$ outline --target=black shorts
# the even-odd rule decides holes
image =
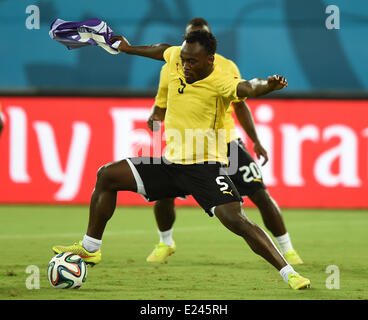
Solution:
[[[228,145],[228,158],[229,162],[228,173],[231,179],[235,185],[238,191],[241,196],[251,196],[260,189],[266,189],[264,182],[263,184],[262,174],[258,166],[245,147],[241,139],[231,141]],[[234,173],[232,172],[237,171]]]
[[[226,172],[225,166],[219,163],[205,163],[185,165],[170,163],[164,158],[155,158],[138,157],[128,159],[133,163],[143,183],[145,192],[144,195],[148,201],[153,201],[166,198],[183,197],[191,194],[201,207],[211,216],[213,216],[211,209],[219,205],[235,201],[239,202],[243,202],[236,188]]]

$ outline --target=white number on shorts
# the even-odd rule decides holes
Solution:
[[[216,179],[217,184],[223,187],[220,188],[220,191],[223,191],[228,189],[229,187],[229,185],[225,182],[220,180],[224,179],[224,177],[222,176],[218,176]]]
[[[261,173],[256,163],[254,162],[252,162],[248,165],[250,166],[243,166],[239,168],[239,171],[244,171],[243,178],[244,181],[248,183],[254,180],[255,179],[261,179],[262,177]]]

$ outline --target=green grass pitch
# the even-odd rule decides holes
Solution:
[[[243,239],[231,233],[215,218],[210,218],[199,208],[178,207],[174,235],[177,246],[177,252],[170,257],[167,264],[149,264],[144,260],[159,240],[151,207],[118,207],[106,228],[102,248],[102,262],[93,268],[89,267],[87,280],[79,290],[55,290],[48,282],[46,272],[48,263],[53,255],[50,247],[55,244],[71,244],[81,239],[85,232],[88,218],[88,206],[49,206],[1,205],[0,210],[0,300],[141,300],[343,300],[368,300],[368,253],[367,246],[368,210],[301,210],[283,209],[283,216],[295,248],[304,260],[305,265],[295,266],[295,270],[311,279],[311,290],[293,291],[283,281],[277,270],[251,251]],[[32,276],[25,271],[31,264],[39,269],[40,289],[26,289],[27,277]],[[245,209],[248,218],[264,228],[261,218],[257,209]],[[326,269],[331,265],[337,266],[339,273],[327,273]],[[335,288],[329,289],[326,283]]]

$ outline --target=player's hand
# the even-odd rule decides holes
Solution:
[[[269,161],[267,152],[259,142],[255,142],[257,143],[254,143],[254,148],[253,146],[254,151],[256,154],[258,159],[260,159],[262,156],[264,160],[262,164],[261,165],[263,166]]]
[[[147,121],[148,126],[151,131],[155,132],[159,130],[160,128],[160,122],[161,122],[158,115],[154,114],[152,114]]]
[[[109,39],[112,44],[113,42],[113,44],[118,41],[120,41],[120,42],[117,48],[120,52],[126,52],[129,47],[131,46],[129,42],[125,37],[121,36],[114,36]]]
[[[272,90],[279,90],[287,87],[288,84],[286,78],[282,76],[278,75],[274,75],[271,77],[270,75],[268,78],[268,84]]]

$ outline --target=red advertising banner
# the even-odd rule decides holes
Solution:
[[[88,204],[95,182],[98,168],[106,163],[132,156],[141,155],[143,151],[150,150],[152,155],[159,156],[164,146],[163,142],[159,149],[152,148],[153,141],[160,142],[162,132],[152,135],[146,124],[154,99],[146,98],[0,97],[5,128],[0,138],[0,203]],[[344,100],[247,100],[252,111],[258,134],[271,159],[262,169],[263,177],[269,191],[281,207],[364,208],[368,207],[368,101]],[[147,203],[141,196],[130,192],[119,192],[118,205],[139,205]],[[252,145],[239,125],[239,132],[252,154]],[[178,200],[177,205],[195,205],[195,201],[190,197],[186,200]],[[248,200],[245,205],[251,205]]]

